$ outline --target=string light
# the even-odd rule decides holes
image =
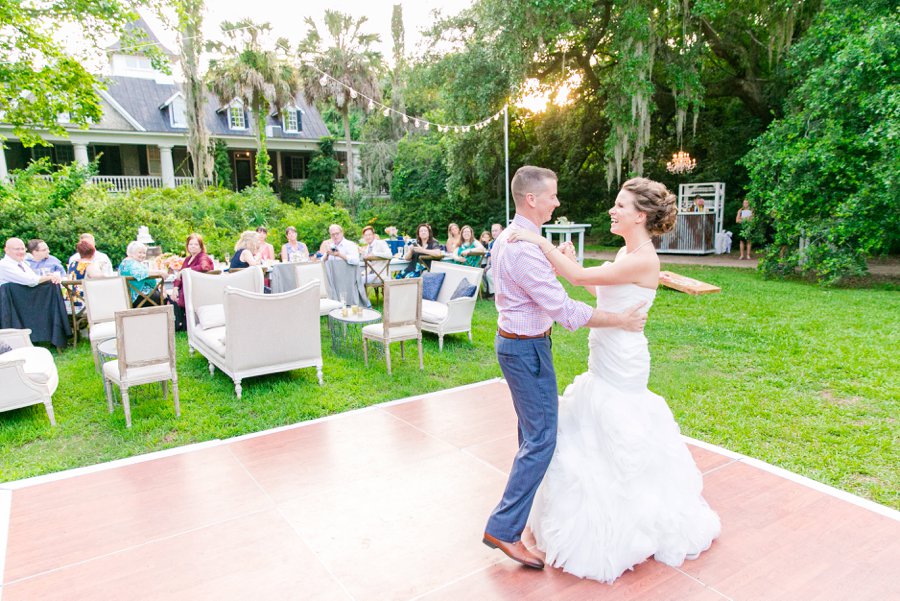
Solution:
[[[397,111],[358,91],[326,73],[314,65],[308,64],[308,66],[320,74],[320,84],[324,87],[328,82],[332,81],[347,90],[351,98],[356,99],[360,96],[365,100],[369,111],[380,108],[384,117],[390,117],[392,111],[400,116],[403,123],[408,124],[411,118],[415,127],[431,131],[429,126],[434,125],[438,131],[444,133],[448,132],[467,133],[473,128],[477,130],[485,128],[493,121],[498,121],[507,107],[480,121],[466,125],[446,125],[435,123]]]

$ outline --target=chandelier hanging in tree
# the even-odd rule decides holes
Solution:
[[[669,172],[675,174],[689,173],[696,167],[697,161],[690,157],[690,154],[681,150],[673,154],[672,160],[667,162],[666,167]]]

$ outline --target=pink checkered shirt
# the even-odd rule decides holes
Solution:
[[[555,320],[568,330],[575,330],[586,325],[594,310],[586,304],[569,298],[558,280],[553,268],[539,247],[533,244],[520,242],[512,244],[507,243],[508,234],[516,229],[525,229],[540,234],[540,228],[521,215],[516,215],[512,223],[495,242],[492,251],[492,266],[495,290],[495,301],[498,312],[498,327],[505,331],[525,336],[539,335],[549,329]]]

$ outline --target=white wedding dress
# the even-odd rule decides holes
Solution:
[[[560,399],[557,448],[535,500],[529,520],[538,548],[546,553],[546,562],[576,576],[610,582],[632,567],[654,555],[656,560],[675,566],[707,549],[720,532],[720,521],[702,497],[702,477],[680,435],[680,431],[665,400],[647,389],[650,361],[645,335],[612,328],[590,330],[588,371],[576,377]],[[648,310],[656,291],[628,284],[598,287],[598,307],[607,312],[620,312],[644,300]]]

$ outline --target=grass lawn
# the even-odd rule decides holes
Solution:
[[[667,399],[685,434],[757,458],[900,510],[900,379],[900,296],[896,288],[827,290],[801,282],[765,281],[753,270],[678,266],[678,272],[721,286],[724,293],[695,297],[661,289],[647,327],[653,361],[650,388]],[[127,431],[121,409],[108,415],[100,376],[95,373],[87,343],[56,356],[62,384],[53,399],[59,426],[51,428],[41,405],[0,414],[0,481],[11,480],[217,438],[225,438],[499,376],[492,346],[496,315],[492,302],[479,301],[475,318],[475,342],[471,346],[464,335],[449,336],[441,355],[435,335],[425,334],[425,372],[416,369],[415,351],[401,362],[395,345],[394,377],[387,376],[382,358],[366,370],[361,359],[337,357],[331,352],[327,329],[323,327],[324,387],[317,386],[314,369],[243,380],[243,400],[235,399],[231,380],[218,371],[211,378],[203,357],[189,355],[183,333],[177,341],[183,417],[175,419],[171,402],[163,403],[158,385],[134,389],[133,428]],[[585,368],[587,331],[572,333],[555,328],[554,350],[561,389]],[[580,289],[571,292],[587,302],[588,294]]]

